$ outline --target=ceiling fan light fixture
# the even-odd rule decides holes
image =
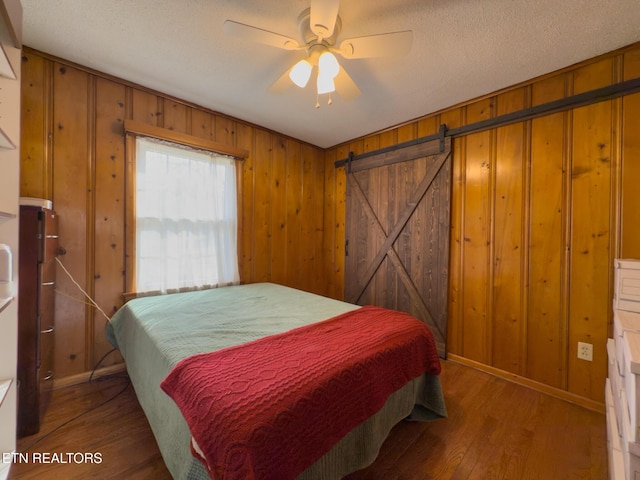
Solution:
[[[333,77],[323,73],[321,69],[318,75],[317,80],[317,92],[319,95],[324,94],[331,93],[335,91],[335,85]]]
[[[306,86],[311,76],[312,66],[307,60],[303,59],[298,62],[290,71],[289,76],[293,83],[297,85],[298,87],[303,88]]]
[[[324,51],[320,56],[318,60],[318,64],[319,70],[321,75],[325,75],[333,79],[337,76],[340,70],[340,66],[338,61],[334,54],[328,51]]]
[[[317,95],[328,94],[338,89],[343,100],[353,99],[362,93],[351,77],[338,61],[334,53],[341,55],[344,59],[355,59],[396,56],[404,55],[410,51],[413,43],[413,32],[409,30],[375,34],[343,39],[339,45],[335,44],[342,31],[342,21],[339,14],[340,0],[309,0],[311,5],[300,13],[297,22],[302,42],[280,34],[230,20],[224,21],[224,30],[225,34],[286,50],[306,50],[307,56],[279,76],[267,90],[271,93],[282,93],[289,88],[292,83],[301,88],[306,87],[315,67],[318,66],[317,79]]]

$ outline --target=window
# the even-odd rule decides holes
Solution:
[[[136,142],[135,213],[135,283],[137,292],[162,291],[199,288],[238,283],[239,279],[237,253],[237,204],[235,162],[233,158],[154,139],[137,137]]]

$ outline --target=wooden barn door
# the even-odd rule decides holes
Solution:
[[[345,265],[345,301],[362,305],[372,305],[404,311],[424,321],[433,331],[440,356],[445,357],[446,337],[451,181],[451,138],[444,138],[406,147],[348,163],[347,168],[347,191]]]

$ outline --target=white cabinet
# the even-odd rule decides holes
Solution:
[[[9,453],[16,450],[16,438],[17,387],[16,380],[17,350],[17,303],[14,298],[18,281],[18,237],[19,187],[20,183],[19,172],[20,105],[21,39],[22,8],[19,0],[0,0],[0,103],[2,110],[0,117],[0,243],[9,246],[12,252],[13,274],[11,290],[14,296],[5,296],[0,299],[0,453]],[[0,480],[7,479],[11,464],[0,462]]]
[[[606,398],[607,432],[610,480],[631,480],[640,479],[640,308],[640,260],[615,260],[614,320],[613,339],[609,339],[607,346],[608,360],[608,377],[606,385]]]

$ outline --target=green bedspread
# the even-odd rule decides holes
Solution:
[[[122,352],[133,385],[140,403],[148,419],[167,467],[175,479],[207,479],[208,475],[201,463],[192,457],[189,446],[191,436],[186,423],[176,405],[158,386],[178,361],[195,354],[212,351],[246,342],[332,317],[360,307],[274,284],[263,283],[135,299],[129,302],[114,315],[107,327],[107,339]],[[324,480],[339,478],[348,472],[365,466],[373,461],[382,442],[394,424],[411,413],[414,403],[422,405],[430,418],[447,415],[438,377],[423,376],[392,395],[382,411],[343,439],[336,447],[302,474],[300,478],[320,478]]]

